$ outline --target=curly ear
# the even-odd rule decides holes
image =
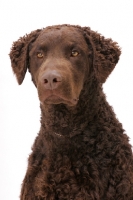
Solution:
[[[37,29],[39,30],[34,31],[29,34],[25,35],[25,36],[18,39],[18,41],[14,42],[11,49],[9,56],[10,56],[12,68],[15,74],[19,85],[20,84],[22,83],[25,76],[26,70],[27,72],[28,64],[28,52],[29,44],[35,41],[35,40],[38,36],[41,30],[42,29]]]
[[[89,45],[91,44],[93,51],[93,61],[94,69],[98,79],[101,83],[104,83],[109,75],[112,71],[117,63],[118,62],[121,51],[119,47],[116,42],[113,42],[112,39],[106,39],[100,34],[94,31],[92,31],[89,27],[84,27],[83,29],[84,31],[84,35],[86,40]]]

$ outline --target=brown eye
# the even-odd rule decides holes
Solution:
[[[74,57],[78,56],[79,54],[79,52],[75,50],[74,49],[71,53],[71,56]]]
[[[43,54],[41,53],[37,53],[37,57],[39,58],[43,58]]]

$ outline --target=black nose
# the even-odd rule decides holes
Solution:
[[[42,81],[44,85],[45,88],[48,89],[52,90],[58,88],[58,87],[61,83],[62,79],[61,75],[55,70],[51,70],[53,71],[48,71],[45,73],[44,74],[42,77]]]

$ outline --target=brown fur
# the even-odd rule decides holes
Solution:
[[[32,148],[32,154],[29,156],[27,172],[23,182],[20,198],[22,200],[133,200],[133,157],[131,147],[129,143],[127,135],[125,134],[121,124],[117,119],[112,109],[107,102],[103,92],[102,85],[114,68],[118,61],[121,52],[117,44],[110,39],[106,39],[98,33],[93,31],[89,28],[85,27],[66,25],[59,25],[37,30],[21,38],[13,44],[10,55],[13,70],[16,75],[19,84],[21,84],[24,78],[27,69],[29,69],[34,83],[37,88],[40,101],[41,113],[41,128]]]

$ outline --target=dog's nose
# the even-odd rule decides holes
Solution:
[[[43,76],[42,75],[42,80],[45,88],[48,89],[52,90],[58,88],[58,87],[61,83],[62,79],[61,75],[55,70],[51,71],[45,72]]]

